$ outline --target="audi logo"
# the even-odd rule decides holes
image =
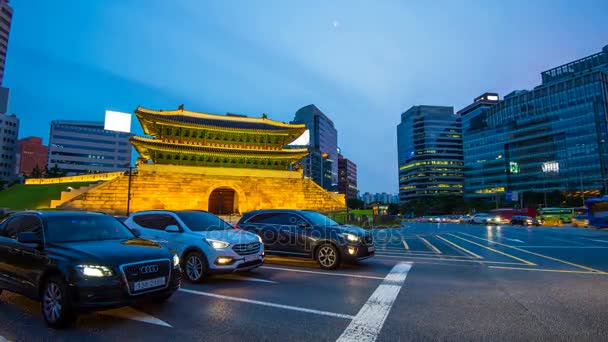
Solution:
[[[157,265],[145,265],[147,266],[143,266],[139,269],[142,274],[148,274],[155,273],[159,271],[159,266]]]

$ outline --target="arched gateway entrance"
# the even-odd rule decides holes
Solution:
[[[238,212],[237,203],[237,196],[235,190],[228,188],[219,188],[212,191],[210,195],[209,200],[208,211],[217,215],[229,215]]]

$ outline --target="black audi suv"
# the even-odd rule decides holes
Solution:
[[[151,241],[138,238],[138,232],[129,229],[117,219],[106,214],[85,212],[51,212],[27,211],[11,215],[0,224],[0,293],[5,290],[21,294],[40,301],[43,316],[48,325],[55,328],[65,327],[75,320],[79,312],[129,305],[138,300],[166,300],[180,287],[181,273],[178,257],[170,251]]]
[[[336,269],[342,261],[358,261],[374,256],[375,249],[371,232],[355,226],[341,225],[328,217],[315,211],[303,210],[275,209],[274,210],[258,210],[245,213],[237,224],[237,228],[246,230],[255,233],[260,236],[264,244],[266,253],[289,256],[297,256],[311,258],[317,262],[322,269]]]

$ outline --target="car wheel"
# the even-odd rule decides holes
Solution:
[[[208,273],[208,265],[206,257],[200,252],[195,251],[187,254],[187,255],[182,266],[183,272],[185,276],[188,281],[194,283],[198,283],[202,282]]]
[[[77,315],[72,305],[69,288],[65,280],[58,276],[51,276],[46,282],[42,290],[42,298],[41,307],[43,316],[48,326],[55,328],[65,328],[76,320]]]
[[[319,265],[323,269],[335,269],[339,266],[340,262],[340,255],[338,249],[334,245],[330,244],[322,244],[317,250],[316,254],[315,259]]]

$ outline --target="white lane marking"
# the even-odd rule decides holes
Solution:
[[[166,322],[148,314],[134,309],[130,307],[124,307],[122,308],[114,309],[102,311],[97,312],[97,314],[133,320],[162,326],[172,328],[172,325]]]
[[[523,246],[518,246],[521,248],[542,248],[553,249],[558,248],[577,249],[604,249],[608,248],[608,247],[602,246],[553,246],[549,246],[530,245],[527,245]]]
[[[402,240],[403,244],[405,249],[409,251],[410,249],[409,245],[407,244],[406,240]]]
[[[300,270],[289,268],[276,267],[266,266],[262,266],[261,269],[267,269],[287,271],[303,273],[316,274],[324,275],[329,276],[338,276],[358,278],[383,280],[385,278],[381,277],[371,276],[360,275],[341,273],[313,271],[305,270]]]
[[[453,247],[458,249],[472,257],[478,259],[483,259],[483,257],[479,256],[479,255],[460,246],[438,235],[435,236],[447,243]]]
[[[6,337],[0,335],[0,342],[11,342],[5,338]]]
[[[222,295],[206,292],[182,288],[178,291],[192,294],[214,298],[259,305],[277,308],[308,313],[327,316],[339,318],[349,319],[353,319],[355,316],[344,314],[331,312],[318,310],[299,307],[293,306],[261,301],[229,296]]]
[[[231,280],[238,280],[255,282],[276,284],[276,282],[274,281],[263,279],[251,277],[242,276],[238,275],[217,275],[212,278]]]
[[[442,254],[442,252],[428,241],[428,240],[422,237],[418,236],[418,238],[424,242],[428,247],[436,253],[438,254]]]
[[[608,241],[604,240],[591,239],[587,239],[589,240],[598,242],[607,243],[608,243]]]
[[[516,242],[523,243],[524,243],[524,242],[518,239],[514,239],[510,238],[502,237],[502,239]]]
[[[412,263],[398,263],[385,278],[363,306],[342,334],[337,340],[337,342],[372,342],[376,340],[393,305],[403,285],[408,273],[412,267]]]

